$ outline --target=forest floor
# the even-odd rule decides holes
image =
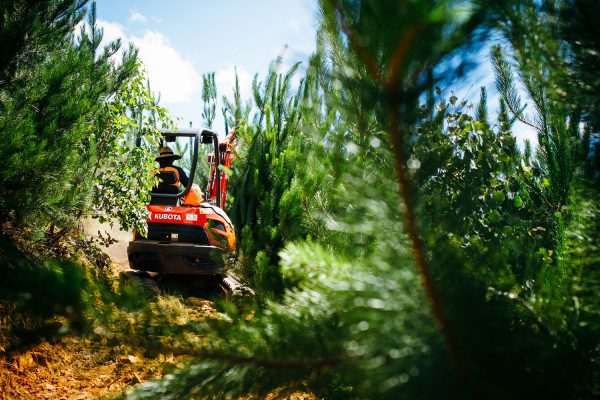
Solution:
[[[54,344],[43,342],[22,353],[6,358],[0,358],[0,399],[62,399],[69,400],[108,399],[119,398],[126,390],[144,382],[160,378],[167,372],[174,369],[184,357],[169,355],[161,355],[157,357],[144,357],[142,348],[133,353],[128,346],[108,346],[104,343],[80,337],[67,337]],[[275,390],[266,397],[270,400],[318,400],[314,394],[303,391],[289,391]],[[246,400],[257,399],[250,396]]]
[[[16,321],[17,317],[27,319],[27,315],[15,314],[11,309],[11,304],[0,302],[0,400],[17,399],[60,399],[77,400],[101,398],[106,399],[121,398],[127,390],[145,382],[157,379],[184,365],[189,356],[150,351],[141,344],[136,346],[136,340],[110,340],[93,332],[79,332],[75,330],[63,335],[39,335],[38,339],[15,348],[11,347],[12,335],[19,331],[9,329],[11,325],[27,325],[27,321]],[[186,323],[208,320],[228,318],[220,312],[212,301],[196,297],[183,298],[169,295],[160,296],[153,301],[176,323],[176,319],[184,319]],[[115,274],[127,267],[125,248],[129,236],[122,232],[112,232],[118,240],[106,250],[113,263]],[[309,392],[284,390],[280,388],[269,394],[266,399],[317,400],[316,396]],[[53,317],[44,322],[49,325],[60,326],[66,324],[65,317]],[[243,399],[253,400],[258,398],[250,396]],[[92,224],[92,233],[98,227]]]
[[[149,353],[144,347],[133,345],[134,341],[126,341],[120,344],[114,340],[107,340],[104,336],[88,332],[75,332],[56,338],[46,339],[41,335],[39,343],[30,343],[4,354],[9,338],[0,337],[0,399],[62,399],[77,400],[103,398],[118,398],[129,388],[147,381],[161,378],[164,374],[181,366],[186,357],[181,355]],[[179,308],[184,304],[186,316],[195,321],[218,317],[218,312],[211,301],[198,298],[189,298],[185,300],[163,298],[158,301],[176,303]],[[10,324],[10,312],[0,312],[2,325]],[[59,325],[65,323],[64,317],[56,317],[46,323]]]
[[[57,343],[42,342],[22,352],[0,359],[0,399],[65,399],[76,400],[118,397],[125,389],[146,381],[159,378],[170,368],[176,367],[178,358],[171,355],[148,358],[143,356],[143,349],[132,349],[129,345],[110,346],[100,340],[96,340],[85,337],[71,336],[61,338]]]
[[[129,344],[113,345],[97,337],[83,336],[66,336],[53,343],[45,341],[30,347],[24,351],[5,356],[0,355],[0,400],[17,399],[21,400],[38,399],[84,400],[91,399],[113,399],[121,397],[126,390],[145,382],[161,378],[164,374],[181,366],[187,356],[168,354],[147,356],[144,348],[133,347]],[[270,400],[318,400],[314,394],[304,391],[288,391],[279,389],[270,393],[266,398]],[[216,312],[211,302],[198,299],[190,307],[194,309],[197,317],[213,317]],[[253,400],[258,398],[250,396],[244,400]]]

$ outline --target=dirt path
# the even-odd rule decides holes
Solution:
[[[22,352],[5,357],[0,357],[0,400],[17,399],[21,400],[54,399],[67,400],[112,399],[118,398],[126,390],[144,382],[161,378],[164,374],[177,368],[185,360],[185,356],[174,356],[170,354],[161,354],[151,357],[144,356],[144,348],[135,348],[124,344],[115,346],[99,336],[85,337],[71,336],[63,338],[56,343],[43,342]],[[191,298],[185,301],[187,315],[195,320],[219,317],[212,303],[206,300]],[[317,400],[316,396],[309,392],[279,388],[267,395],[265,400]],[[260,400],[255,396],[244,396],[239,400]]]
[[[116,223],[112,228],[109,223],[99,223],[98,220],[88,218],[82,223],[84,232],[88,235],[97,235],[99,230],[102,235],[110,234],[109,235],[118,242],[116,242],[108,247],[103,247],[102,250],[109,255],[111,259],[116,266],[118,271],[130,268],[129,267],[127,255],[127,247],[129,242],[132,238],[132,232],[123,231],[118,228]]]
[[[7,354],[2,346],[5,340],[0,340],[0,400],[17,399],[22,400],[49,399],[79,400],[100,398],[105,399],[117,398],[127,389],[148,381],[158,379],[168,372],[178,367],[185,360],[183,356],[174,356],[170,354],[156,354],[151,357],[144,354],[146,349],[129,344],[109,343],[104,336],[91,334],[63,336],[55,344],[45,341],[22,350]],[[198,298],[183,299],[171,296],[159,296],[156,301],[157,306],[172,318],[175,324],[184,324],[190,321],[201,321],[212,318],[223,318],[210,301]],[[116,266],[115,273],[128,268],[126,249],[131,235],[95,221],[86,221],[85,229],[89,235],[107,231],[118,241],[105,250]],[[281,387],[268,395],[265,399],[317,400],[313,394],[303,391],[285,390]],[[0,316],[7,314],[0,320],[0,324],[11,320],[10,312],[3,312],[0,303]],[[243,400],[259,400],[253,396],[244,396]]]
[[[56,399],[77,400],[101,398],[116,398],[126,389],[147,381],[160,378],[163,374],[180,366],[185,357],[168,354],[145,355],[145,348],[125,343],[109,343],[105,336],[92,334],[62,337],[57,343],[43,342],[18,352],[14,352],[3,356],[0,350],[0,400],[11,399]],[[197,321],[223,317],[215,310],[213,302],[197,298],[189,298],[185,301],[172,297],[160,297],[156,302],[162,309],[171,309],[167,313],[174,314],[172,323],[185,324],[192,320]]]
[[[182,358],[161,354],[152,358],[144,357],[144,348],[136,348],[129,345],[115,345],[107,343],[101,336],[91,335],[62,337],[57,343],[43,342],[21,351],[4,354],[5,349],[0,346],[0,400],[11,399],[63,399],[76,400],[118,397],[125,389],[147,381],[160,378],[166,370],[172,370]],[[87,234],[97,234],[99,229],[103,235],[107,232],[118,241],[104,250],[116,266],[115,273],[128,268],[126,248],[131,237],[129,233],[111,227],[107,224],[100,224],[95,220],[88,220],[83,224]],[[201,299],[185,304],[186,314],[192,319],[200,320],[218,314],[211,302]],[[11,320],[8,315],[6,322]]]
[[[119,395],[123,389],[145,381],[161,377],[165,367],[176,362],[172,356],[164,356],[152,359],[145,358],[140,354],[130,354],[124,346],[111,347],[101,343],[74,337],[62,339],[58,344],[42,343],[21,354],[3,360],[0,372],[0,399],[59,399],[80,400]]]

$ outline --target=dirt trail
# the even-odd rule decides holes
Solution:
[[[0,339],[0,400],[17,399],[22,400],[49,399],[79,400],[100,398],[105,399],[118,398],[124,390],[145,382],[156,379],[181,365],[185,357],[164,354],[145,356],[144,349],[125,344],[111,344],[101,335],[67,335],[53,344],[45,341],[21,351],[6,354]],[[198,298],[188,298],[184,301],[179,298],[161,296],[157,303],[164,309],[169,309],[176,321],[183,316],[185,320],[203,320],[224,317],[215,308],[212,302]],[[88,235],[107,232],[118,241],[104,250],[116,266],[115,273],[128,268],[126,249],[132,234],[88,219],[84,224],[84,229]],[[280,388],[267,395],[266,400],[314,400],[318,398],[311,393]],[[243,400],[259,400],[254,396],[244,396]],[[6,318],[12,318],[7,313]]]
[[[23,350],[3,355],[0,350],[0,400],[17,399],[21,400],[38,399],[54,399],[77,400],[101,398],[117,398],[126,389],[147,381],[157,379],[179,366],[186,357],[169,354],[159,354],[147,355],[144,348],[130,344],[110,342],[103,335],[66,335],[55,343],[43,342]],[[184,324],[190,320],[199,321],[223,316],[215,310],[213,302],[197,298],[189,298],[185,301],[170,297],[161,297],[156,302],[164,309],[171,309],[174,315],[173,323]]]
[[[74,337],[64,338],[57,344],[42,343],[25,352],[3,360],[0,370],[0,399],[61,399],[78,400],[117,396],[125,388],[149,380],[158,378],[162,376],[165,365],[173,364],[175,360],[172,356],[151,359],[145,358],[140,354],[130,354],[123,346],[111,347],[102,343]]]
[[[166,370],[173,369],[182,358],[163,354],[149,358],[144,356],[143,349],[125,345],[115,345],[107,343],[102,337],[93,335],[65,336],[55,343],[44,341],[25,350],[4,354],[5,349],[0,346],[0,400],[11,399],[61,399],[76,400],[117,397],[125,389],[150,380],[160,378]],[[117,242],[104,249],[116,266],[115,273],[128,268],[126,248],[131,237],[130,233],[111,228],[109,224],[101,224],[96,220],[89,219],[84,222],[83,227],[87,235],[97,235],[99,230],[104,236],[107,231]],[[211,302],[201,299],[185,305],[187,313],[193,319],[201,319],[212,316],[217,313]]]
[[[129,267],[127,255],[127,247],[129,242],[132,238],[132,232],[124,231],[119,229],[117,223],[112,227],[107,223],[101,223],[94,219],[88,218],[82,222],[84,232],[88,235],[97,235],[99,230],[104,237],[107,233],[114,239],[118,241],[108,247],[102,247],[103,251],[110,256],[111,259],[116,266],[117,271],[128,269]]]

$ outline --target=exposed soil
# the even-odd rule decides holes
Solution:
[[[75,337],[68,337],[55,344],[44,342],[23,353],[2,360],[0,372],[0,399],[65,399],[78,400],[118,396],[124,388],[149,380],[161,377],[166,367],[173,366],[176,360],[173,356],[163,356],[151,359],[146,358],[140,353],[131,354],[124,346],[110,347],[105,344]]]
[[[144,348],[134,348],[129,345],[114,345],[99,337],[90,337],[68,336],[55,343],[43,342],[20,352],[4,357],[0,351],[0,400],[17,399],[21,400],[48,399],[80,400],[89,399],[116,399],[126,390],[144,382],[160,378],[166,373],[182,365],[186,357],[169,354],[161,354],[151,357],[144,355]],[[219,317],[211,302],[201,299],[187,299],[186,304],[189,308],[189,315],[195,319]],[[270,400],[317,400],[316,396],[310,392],[284,388],[278,388],[264,398]],[[244,400],[258,400],[258,397],[250,395],[240,398]]]
[[[49,336],[57,338],[53,342],[45,340],[16,349],[10,347],[10,325],[18,318],[28,318],[22,316],[14,317],[10,305],[0,303],[0,368],[0,400],[11,399],[62,399],[77,400],[101,398],[106,399],[118,398],[129,388],[160,377],[182,365],[186,356],[167,354],[150,354],[142,347],[137,347],[130,343],[108,342],[107,337],[89,332]],[[160,296],[156,305],[172,318],[172,322],[178,325],[193,321],[201,321],[214,318],[221,319],[225,317],[215,309],[213,302],[193,296],[183,300],[179,297]],[[86,224],[85,229],[89,234],[108,231],[117,241],[105,250],[113,262],[115,275],[128,268],[126,249],[130,234],[91,221]],[[266,399],[317,400],[315,396],[308,392],[279,388],[268,395]],[[65,322],[58,317],[46,322],[59,326]],[[257,396],[244,396],[243,400],[257,400]]]
[[[116,271],[120,271],[129,268],[127,254],[127,247],[128,243],[132,238],[132,232],[129,232],[121,230],[115,225],[111,227],[109,223],[99,223],[98,220],[88,218],[83,221],[83,229],[86,235],[97,235],[99,231],[104,236],[108,235],[117,241],[102,250],[109,256],[116,267]]]
[[[90,334],[77,336],[64,336],[56,344],[45,341],[21,351],[14,351],[4,355],[5,348],[0,348],[0,399],[77,399],[116,398],[127,388],[132,387],[143,382],[159,378],[167,371],[175,369],[184,360],[184,356],[175,356],[171,354],[145,355],[145,349],[126,344],[109,343],[104,336]],[[187,318],[197,320],[219,317],[213,303],[204,299],[190,298],[185,302]]]

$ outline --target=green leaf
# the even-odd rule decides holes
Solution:
[[[521,197],[517,195],[514,199],[514,206],[518,208],[522,208],[524,204],[524,203]]]
[[[502,204],[505,201],[506,197],[504,193],[499,191],[496,192],[495,191],[492,197],[494,202],[497,206],[498,206]]]
[[[500,219],[501,218],[500,213],[496,210],[492,210],[488,216],[488,221],[491,223],[497,223]]]

